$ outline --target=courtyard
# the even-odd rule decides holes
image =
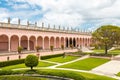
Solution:
[[[117,71],[114,75],[112,74],[113,75],[106,73],[98,71],[100,70],[96,71],[95,70],[101,66],[111,62],[112,61],[111,59],[107,59],[102,57],[102,58],[88,56],[89,54],[87,53],[83,53],[86,54],[82,56],[66,55],[64,58],[63,55],[55,54],[53,55],[59,55],[57,56],[39,60],[39,62],[38,66],[37,66],[33,69],[37,71],[33,72],[35,71],[31,72],[30,73],[35,74],[46,75],[57,76],[62,77],[71,78],[75,80],[92,80],[90,79],[99,80],[115,80],[119,79],[119,71]],[[16,80],[22,77],[18,76],[19,77],[5,76],[6,75],[11,75],[9,74],[15,75],[13,74],[18,74],[18,75],[22,73],[27,74],[29,74],[29,72],[30,71],[28,67],[26,67],[24,63],[19,63],[21,64],[17,63],[19,64],[6,66],[0,68],[0,74],[3,75],[3,74],[5,75],[0,77],[2,79],[4,79],[6,77],[10,78],[7,80],[12,80],[10,79],[15,78]],[[36,77],[38,78],[31,77],[31,80],[32,80],[32,78],[36,79],[37,80],[47,80],[47,78],[40,78]],[[76,54],[80,54],[77,52],[77,53],[75,52],[71,52],[76,55]],[[106,70],[102,68],[103,72],[104,71]],[[116,51],[112,51],[114,52],[118,51],[117,49]],[[26,75],[26,80],[28,79]],[[111,66],[114,67],[114,66],[115,65]],[[117,56],[119,55],[118,53]],[[98,49],[97,51],[99,51]],[[110,54],[112,54],[111,52]],[[4,72],[5,70],[5,74]],[[95,51],[96,53],[96,50]],[[101,53],[101,50],[100,51]]]

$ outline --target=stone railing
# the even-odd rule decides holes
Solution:
[[[53,28],[41,27],[34,25],[26,25],[12,24],[0,22],[0,29],[1,27],[6,28],[10,28],[23,29],[36,30],[46,31],[53,32],[59,32],[63,33],[61,32],[66,33],[71,33],[78,34],[87,35],[91,35],[91,32],[83,32],[71,30],[59,29]]]

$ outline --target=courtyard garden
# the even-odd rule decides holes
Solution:
[[[5,65],[6,63],[4,62],[4,66],[0,68],[0,80],[5,80],[3,79],[10,80],[16,80],[20,79],[18,80],[23,80],[23,77],[26,80],[50,80],[48,79],[50,78],[44,78],[40,76],[39,77],[38,75],[42,75],[57,76],[61,78],[61,77],[74,79],[75,80],[116,80],[116,79],[104,76],[98,75],[92,73],[86,72],[88,71],[86,70],[90,70],[105,63],[109,61],[109,59],[97,58],[88,58],[80,60],[77,60],[81,58],[81,56],[67,56],[69,55],[63,56],[63,54],[56,54],[58,55],[48,56],[42,57],[40,61],[39,61],[37,66],[31,70],[28,66],[27,68],[24,62],[23,63],[19,63],[10,65]],[[72,61],[74,61],[75,59],[76,61],[72,63],[59,66],[60,67],[51,68],[49,67],[61,64],[68,63]],[[87,71],[85,72],[84,72],[68,70],[67,69],[83,70]],[[55,79],[56,80],[62,80],[60,79]],[[32,76],[31,78],[27,76]],[[51,80],[55,80],[53,79],[49,79]],[[36,75],[33,74],[37,74],[37,77]],[[65,70],[63,69],[66,68]],[[76,54],[75,52],[74,54]],[[20,58],[19,60],[21,60]],[[7,62],[9,62],[8,60]],[[18,60],[17,62],[19,62]],[[11,61],[10,63],[12,63]],[[59,69],[60,68],[62,69]],[[33,75],[35,76],[33,76],[32,75]]]

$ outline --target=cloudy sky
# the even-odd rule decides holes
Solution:
[[[102,25],[113,24],[111,25],[116,25],[120,26],[120,0],[0,0],[0,21],[3,22],[7,22],[7,18],[10,17],[13,23],[17,24],[17,21],[19,17],[21,20],[21,24],[27,24],[25,23],[29,20],[32,25],[35,22],[37,22],[39,27],[40,26],[43,21],[47,27],[47,24],[51,24],[51,26],[52,28],[54,24],[57,26],[61,26],[67,28],[67,27],[77,28],[84,30],[94,30]]]

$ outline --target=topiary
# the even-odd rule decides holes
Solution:
[[[34,55],[28,55],[25,60],[25,64],[26,66],[31,68],[32,71],[33,69],[33,67],[37,66],[39,61],[38,62],[38,57]]]

